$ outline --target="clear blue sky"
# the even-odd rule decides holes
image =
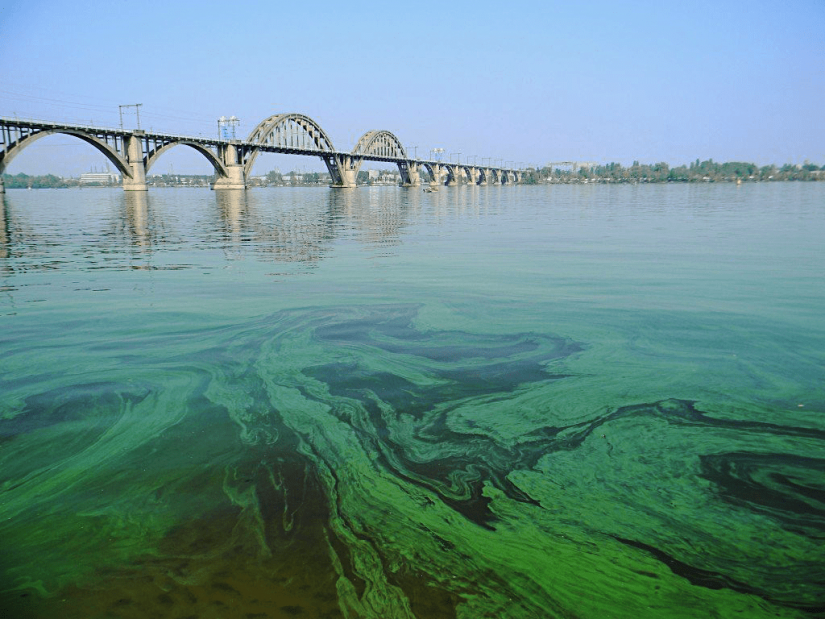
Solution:
[[[161,131],[214,135],[218,116],[238,115],[243,138],[263,118],[279,112],[301,112],[318,121],[339,149],[349,149],[363,132],[373,129],[389,129],[419,155],[436,146],[448,152],[540,164],[559,160],[686,163],[695,159],[740,160],[768,163],[825,162],[825,0],[681,2],[466,2],[422,3],[352,2],[206,2],[0,0],[0,115],[118,125],[118,104],[141,103],[141,125]],[[65,138],[48,138],[15,158],[7,173],[79,173],[106,162],[92,147]],[[174,148],[151,172],[211,172],[201,156]],[[256,174],[273,167],[323,169],[317,159],[261,157]]]

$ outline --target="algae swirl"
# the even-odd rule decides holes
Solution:
[[[205,329],[172,329],[132,341],[128,354],[95,342],[88,352],[97,364],[83,368],[68,359],[49,371],[24,370],[26,356],[11,349],[10,371],[0,379],[5,394],[0,427],[0,525],[3,604],[25,616],[145,616],[482,617],[803,617],[823,614],[825,535],[825,432],[812,425],[783,425],[757,419],[750,410],[715,412],[688,400],[668,400],[594,410],[585,418],[570,419],[555,406],[557,385],[578,380],[568,361],[587,352],[588,344],[541,332],[498,334],[419,328],[417,304],[390,304],[286,310],[244,324]]]

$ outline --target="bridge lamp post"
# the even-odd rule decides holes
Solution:
[[[453,155],[457,155],[458,157],[456,163],[460,164],[460,158],[461,154],[460,152],[458,153],[452,153],[451,152],[450,157],[451,162],[452,160]]]

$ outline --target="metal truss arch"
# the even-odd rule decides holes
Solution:
[[[299,151],[303,154],[308,150],[317,151],[320,157],[327,153],[336,153],[331,140],[318,123],[309,117],[298,113],[286,113],[271,116],[261,121],[249,135],[246,142],[256,144],[284,149],[288,152],[292,149]],[[261,150],[253,148],[245,160],[244,164],[245,174],[250,175],[255,159]]]
[[[360,138],[353,149],[352,154],[355,157],[371,156],[407,159],[406,151],[398,138],[390,132],[385,130],[374,130],[366,133]]]
[[[411,162],[409,161],[405,150],[399,139],[391,132],[384,130],[373,130],[363,134],[352,150],[350,158],[350,170],[356,178],[364,159],[392,162],[398,166],[400,176],[402,180],[402,185],[416,184],[418,180],[414,180],[410,168]]]

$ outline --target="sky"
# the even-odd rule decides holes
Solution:
[[[679,2],[543,1],[411,3],[347,2],[211,2],[0,0],[0,115],[118,127],[118,105],[140,103],[141,128],[186,135],[217,135],[217,118],[235,114],[241,121],[237,137],[246,137],[261,120],[276,113],[299,112],[312,118],[325,130],[338,150],[349,150],[366,130],[386,129],[398,136],[409,152],[421,156],[439,146],[448,158],[482,162],[487,157],[531,165],[562,161],[684,164],[697,160],[825,164],[825,0]],[[74,175],[107,165],[103,155],[75,138],[48,137],[32,145],[11,162],[5,173]],[[212,173],[209,163],[191,149],[179,147],[166,153],[149,173]],[[255,175],[272,169],[323,170],[320,159],[268,155],[257,158]],[[134,107],[124,110],[124,127],[135,127]]]

